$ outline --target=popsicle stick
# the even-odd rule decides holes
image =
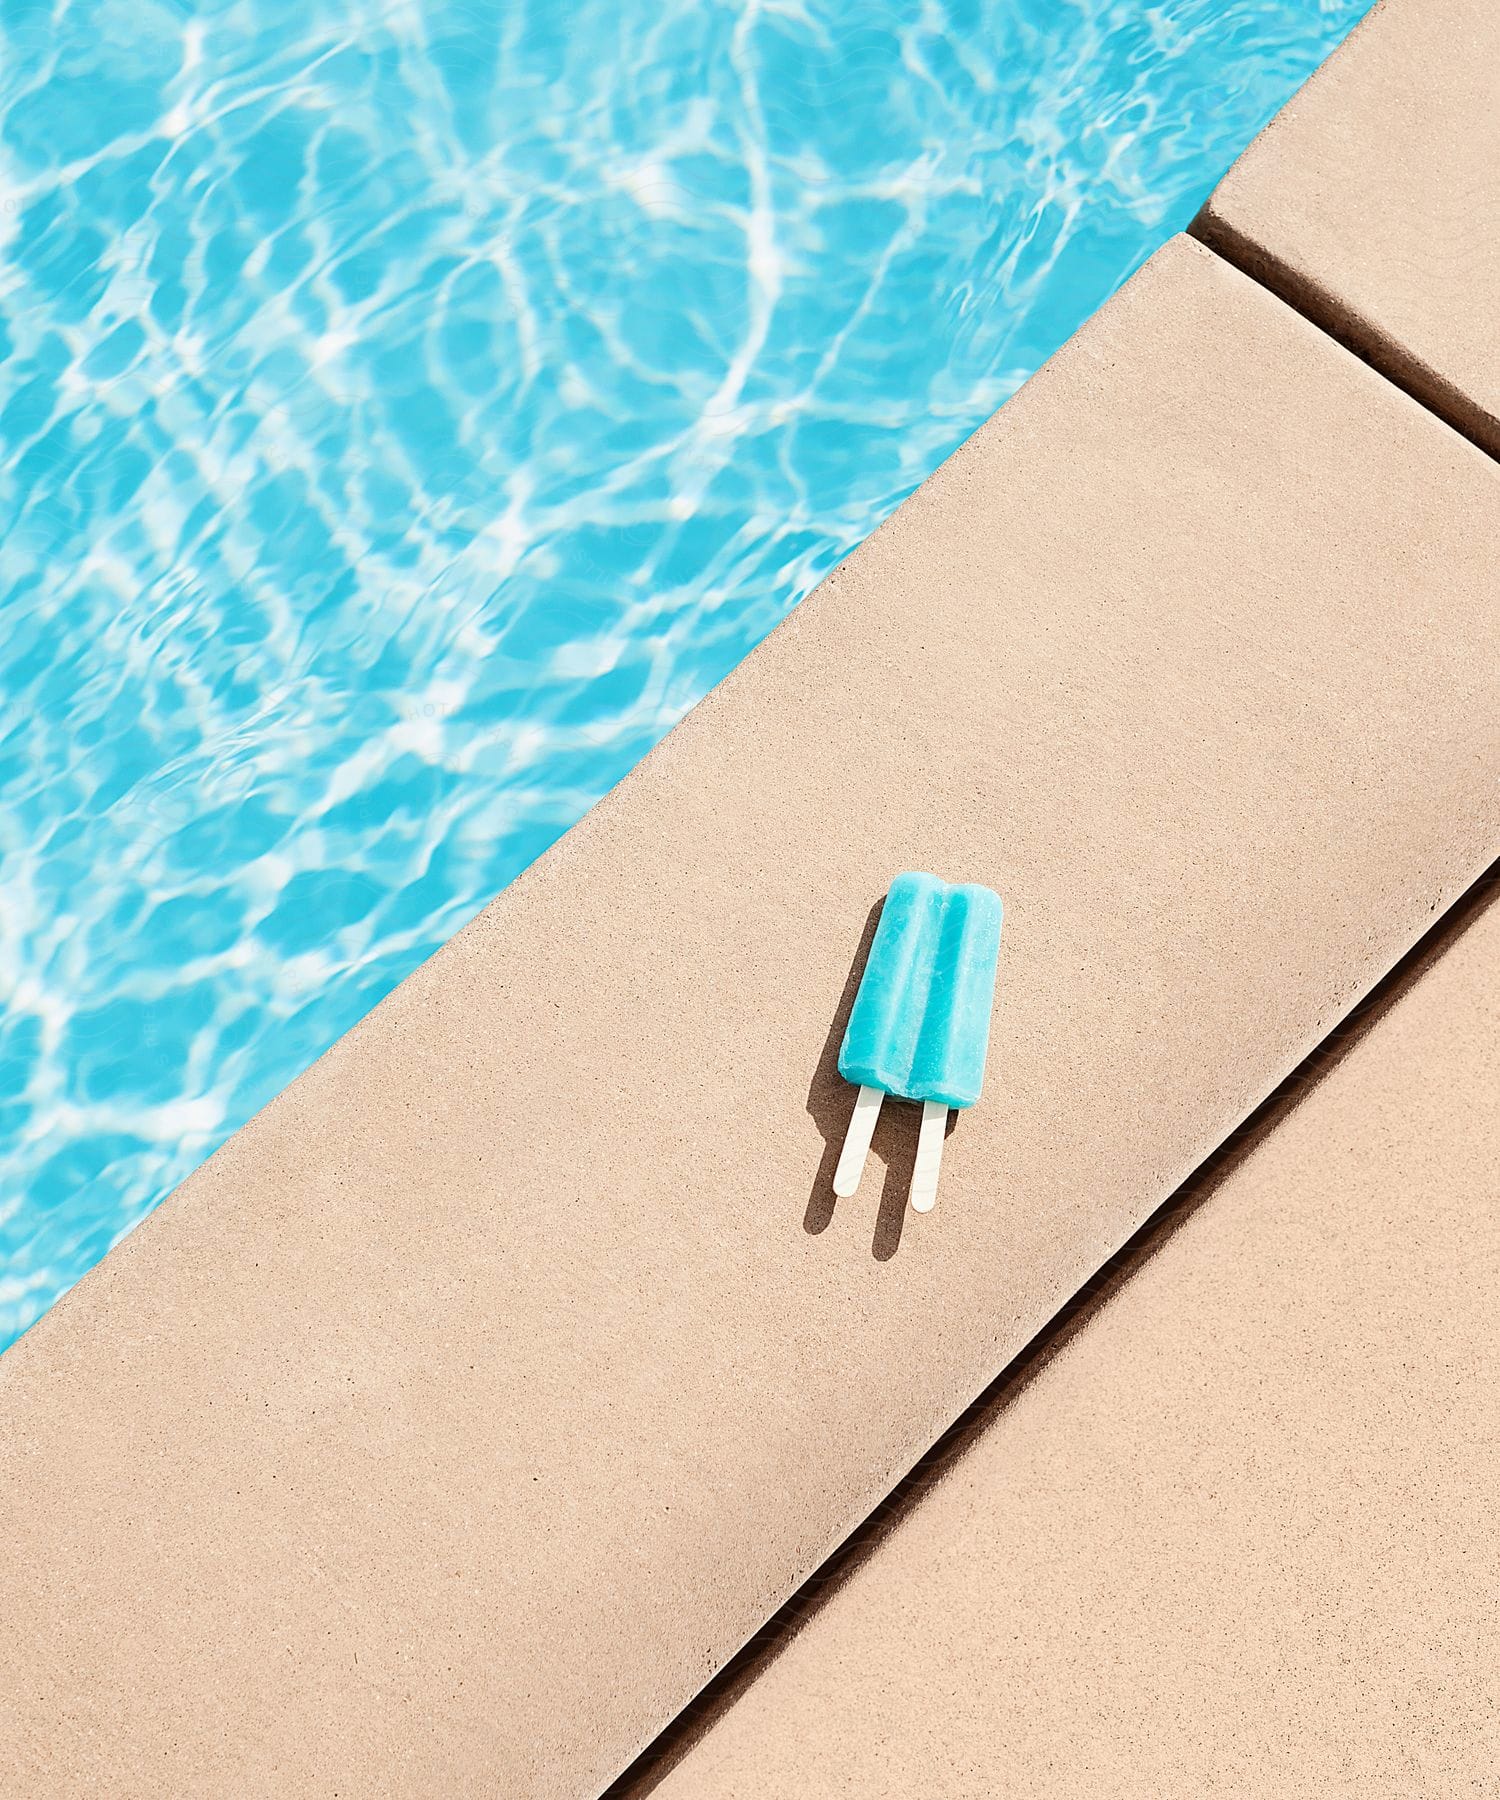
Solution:
[[[881,1089],[861,1085],[858,1092],[833,1182],[834,1194],[847,1198],[856,1192],[861,1178],[884,1095]]]
[[[941,1102],[924,1102],[916,1156],[910,1187],[910,1196],[913,1209],[921,1214],[930,1211],[935,1204],[948,1110]]]

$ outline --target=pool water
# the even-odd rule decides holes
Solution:
[[[0,49],[0,1345],[27,1326],[206,1155],[561,833],[1192,213],[1223,169],[1364,11],[1368,0],[734,0],[572,0],[503,5],[266,0],[191,8],[163,0],[3,0]]]

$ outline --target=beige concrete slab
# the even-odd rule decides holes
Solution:
[[[244,1131],[0,1362],[1,1781],[21,1795],[581,1795],[621,1769],[1053,1312],[1493,857],[1500,831],[1490,548],[1500,521],[1500,470],[1202,247],[1179,238],[830,579],[619,791]],[[833,1211],[827,1184],[851,1099],[831,1068],[861,930],[892,873],[911,865],[993,883],[1009,902],[988,1098],[950,1136],[937,1211],[901,1219],[915,1120],[894,1106],[879,1144],[892,1174]]]
[[[1500,47],[1500,7],[1491,0],[1383,0],[1236,163],[1205,207],[1193,230],[1345,340],[1494,454],[1500,455]]]
[[[964,1451],[666,1779],[638,1787],[656,1800],[1012,1800],[1204,1800],[1445,1800],[1494,1794],[1500,1761],[1500,1412],[1500,896],[1370,1031],[977,1428]]]

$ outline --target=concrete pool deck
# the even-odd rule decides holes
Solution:
[[[1493,334],[1493,14],[1477,0],[1387,0],[1226,179],[1189,238],[1176,238],[584,822],[251,1123],[0,1360],[0,1794],[22,1796],[591,1795],[620,1773],[1058,1310],[1490,864],[1500,846],[1499,484]],[[1494,907],[1108,1306],[1098,1309],[897,1536],[662,1787],[664,1795],[919,1792],[923,1777],[994,1778],[995,1723],[964,1705],[967,1660],[1029,1699],[1005,1745],[1077,1793],[1134,1768],[1156,1796],[1193,1774],[1243,1793],[1362,1793],[1474,1773],[1453,1707],[1486,1703],[1460,1552],[1469,1496],[1500,1473],[1478,1406],[1496,1321],[1477,1280],[1496,1250],[1474,1181],[1493,1135]],[[903,1213],[916,1120],[891,1106],[863,1192],[835,1206],[828,1182],[852,1097],[831,1066],[874,905],[908,865],[993,883],[1008,900],[989,1095],[952,1130],[935,1214]],[[1015,1609],[999,1635],[977,1588],[1002,1565]],[[1316,1700],[1358,1718],[1362,1741],[1310,1730]],[[1237,1709],[1270,1706],[1287,1729],[1269,1752]],[[1358,1482],[1326,1493],[1310,1470],[1321,1455]],[[1167,1732],[1202,1753],[1152,1763]],[[1227,1491],[1232,1530],[1193,1497]],[[1100,1574],[1100,1536],[1134,1580]]]
[[[0,1362],[4,1763],[14,1793],[587,1795],[613,1777],[855,1525],[1000,1368],[1486,867],[1500,838],[1492,550],[1500,520],[1498,467],[1211,251],[1175,239],[598,809],[225,1147]],[[892,873],[911,864],[993,883],[1009,902],[989,1097],[951,1135],[937,1212],[902,1217],[913,1124],[893,1107],[876,1146],[890,1172],[835,1209],[827,1182],[851,1097],[831,1069],[863,930]]]

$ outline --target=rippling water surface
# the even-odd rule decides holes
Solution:
[[[1234,155],[1365,10],[1366,0],[735,0],[586,0],[460,5],[313,0],[188,7],[163,0],[4,0],[0,53],[0,1344],[23,1328],[226,1136],[565,829],[1091,312],[1196,205]]]

